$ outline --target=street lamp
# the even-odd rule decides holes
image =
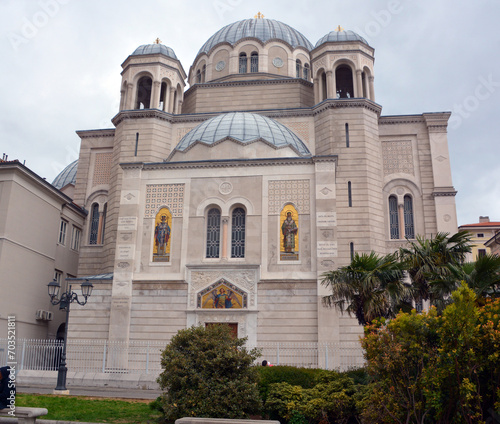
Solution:
[[[55,280],[48,284],[48,293],[50,297],[50,300],[53,305],[60,305],[59,309],[66,311],[66,321],[64,334],[63,349],[59,366],[58,371],[57,386],[54,390],[62,391],[66,391],[66,376],[67,372],[66,361],[66,352],[68,328],[69,320],[70,304],[75,301],[80,305],[85,305],[92,292],[93,286],[87,279],[81,285],[82,296],[85,297],[83,301],[79,301],[77,293],[72,291],[72,285],[69,285],[66,291],[61,294],[60,298],[58,298],[60,288],[61,288],[60,284]]]

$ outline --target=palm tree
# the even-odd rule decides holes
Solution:
[[[455,281],[465,281],[471,289],[475,292],[477,297],[500,297],[500,257],[495,255],[488,254],[480,257],[474,262],[469,262],[465,263],[461,266],[454,265],[450,265],[451,277]]]
[[[397,254],[391,254],[381,257],[372,251],[370,254],[355,254],[351,264],[324,274],[322,284],[330,288],[332,293],[323,297],[323,303],[327,306],[333,306],[344,312],[355,316],[361,325],[366,325],[376,318],[383,317],[394,317],[398,307],[405,304],[411,299],[410,286],[404,283],[404,275],[403,266],[398,260]]]
[[[439,232],[432,239],[425,239],[421,237],[417,236],[416,242],[408,240],[409,247],[401,247],[399,253],[400,259],[404,265],[413,284],[415,300],[431,300],[432,304],[446,297],[456,288],[454,284],[449,285],[450,281],[449,277],[451,273],[449,265],[455,265],[459,266],[463,264],[467,253],[471,252],[470,241],[471,235],[466,232],[459,232],[450,237],[448,233]]]

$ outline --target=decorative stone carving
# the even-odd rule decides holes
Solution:
[[[145,217],[150,218],[155,217],[158,210],[163,206],[167,206],[171,212],[173,217],[182,217],[185,185],[183,184],[155,184],[151,185],[147,185],[146,194]]]
[[[190,274],[190,283],[192,291],[197,291],[220,279],[225,279],[248,291],[248,292],[255,293],[257,280],[256,272],[252,270],[244,270],[240,271],[232,270],[216,270],[214,271],[192,271]]]
[[[388,175],[396,173],[404,173],[414,175],[414,169],[412,145],[412,141],[406,140],[408,141],[386,141],[382,142],[382,147],[384,170],[384,174]]]
[[[275,57],[272,62],[275,67],[279,68],[283,67],[284,63],[282,59],[279,57]]]
[[[309,180],[292,180],[276,181],[269,181],[268,191],[269,203],[269,214],[279,214],[286,203],[292,203],[296,206],[298,214],[308,214],[310,211],[310,184]]]
[[[216,71],[222,71],[225,67],[226,63],[222,60],[218,62],[215,67]]]
[[[219,187],[219,192],[224,195],[227,195],[231,193],[233,189],[233,187],[231,183],[226,181],[227,182],[222,182]]]

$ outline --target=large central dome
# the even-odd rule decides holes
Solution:
[[[298,31],[288,25],[278,21],[270,19],[247,19],[227,25],[215,33],[201,48],[198,54],[207,53],[214,47],[219,44],[225,42],[233,45],[240,40],[247,38],[256,38],[264,43],[270,40],[275,39],[284,41],[294,48],[299,47],[303,47],[309,51],[313,49],[314,47],[307,38]]]

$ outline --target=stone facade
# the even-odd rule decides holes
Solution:
[[[185,90],[186,73],[173,53],[131,54],[123,64],[120,112],[113,118],[114,130],[79,131],[81,146],[74,201],[90,211],[84,230],[84,243],[80,257],[79,277],[113,272],[113,280],[94,281],[94,294],[85,307],[72,310],[70,338],[106,338],[113,341],[146,340],[168,341],[179,329],[198,324],[227,323],[252,344],[281,341],[322,342],[356,341],[362,332],[354,319],[322,306],[320,298],[328,292],[321,284],[323,272],[348,264],[354,252],[392,253],[407,237],[427,236],[438,231],[456,232],[457,224],[446,131],[449,112],[404,116],[381,116],[382,107],[374,102],[374,50],[361,37],[330,37],[315,47],[304,41],[296,42],[242,33],[238,39],[214,37],[200,50],[188,74],[189,89]],[[219,119],[223,113],[233,113],[230,124]],[[115,367],[127,367],[126,358],[120,358]],[[286,239],[284,225],[292,231]]]

